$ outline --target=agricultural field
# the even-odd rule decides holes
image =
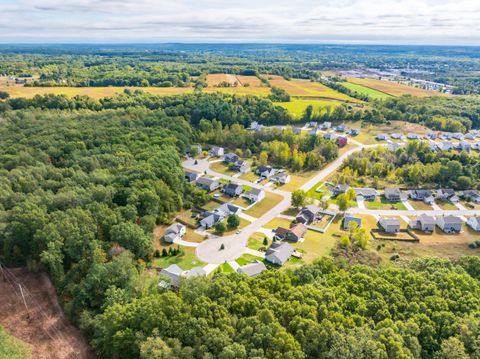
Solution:
[[[300,119],[304,114],[308,106],[312,106],[315,113],[321,114],[325,112],[328,108],[333,109],[341,105],[341,102],[337,101],[325,100],[316,100],[300,99],[292,98],[290,102],[278,102],[274,104],[280,106],[284,108],[294,116],[295,118]]]
[[[112,96],[116,94],[121,93],[126,89],[139,90],[153,94],[162,96],[175,95],[193,92],[193,88],[187,87],[182,88],[176,87],[96,87],[26,87],[21,85],[3,86],[0,85],[0,90],[9,93],[12,98],[22,97],[31,98],[36,95],[55,94],[59,95],[63,94],[69,97],[73,97],[79,95],[89,96],[96,99]]]
[[[392,97],[392,96],[384,92],[379,91],[372,88],[349,82],[342,82],[341,85],[347,88],[352,91],[356,92],[360,94],[366,95],[373,99],[377,99],[382,100],[387,99]]]
[[[429,91],[414,87],[398,83],[391,81],[381,80],[362,78],[348,78],[347,80],[348,82],[366,87],[394,96],[410,95],[419,97],[438,96],[447,96],[439,92],[433,91]]]
[[[267,77],[272,87],[278,87],[283,89],[292,96],[296,97],[305,98],[328,99],[346,102],[357,103],[363,103],[359,100],[338,92],[319,83],[306,80],[293,79],[289,81],[280,76],[268,75]]]

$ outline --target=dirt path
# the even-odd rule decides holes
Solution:
[[[9,270],[8,280],[5,280],[0,271],[0,319],[0,323],[10,334],[31,345],[33,352],[32,358],[39,359],[92,359],[96,357],[81,332],[67,320],[58,302],[53,285],[45,274],[39,273],[31,273],[23,268]],[[22,285],[30,315],[29,316],[22,300],[18,283]]]

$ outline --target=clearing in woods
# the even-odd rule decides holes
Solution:
[[[434,91],[429,91],[414,87],[398,83],[392,81],[371,79],[363,78],[347,78],[348,82],[360,85],[382,92],[389,94],[393,96],[410,95],[419,97],[436,96],[447,96],[447,95]]]
[[[45,273],[32,273],[23,268],[6,271],[6,281],[0,271],[0,321],[0,325],[11,335],[32,346],[32,358],[39,359],[57,359],[84,358],[88,359],[96,357],[79,330],[70,323],[65,316],[57,300],[55,289]],[[28,311],[23,302],[18,283],[22,284]]]
[[[337,101],[327,100],[310,100],[298,99],[292,98],[290,102],[277,102],[273,104],[280,106],[284,108],[293,115],[297,118],[301,118],[304,114],[307,107],[311,105],[315,114],[323,114],[330,107],[332,110],[336,107],[340,106],[341,102]]]

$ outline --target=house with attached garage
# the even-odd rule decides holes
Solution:
[[[449,201],[453,203],[457,203],[459,200],[458,196],[455,195],[455,191],[452,189],[439,189],[436,194],[436,199],[438,200],[445,201]]]
[[[380,141],[384,140],[388,140],[389,138],[390,137],[386,134],[377,134],[376,137],[376,139]]]
[[[392,133],[391,136],[391,138],[396,139],[402,140],[404,139],[404,135],[400,133]]]
[[[188,182],[192,182],[198,179],[199,178],[199,174],[195,172],[187,171],[185,173],[185,178]]]
[[[244,194],[243,197],[249,200],[251,203],[258,202],[265,198],[265,191],[261,189],[253,188]]]
[[[473,229],[475,231],[480,231],[480,216],[476,216],[469,218],[467,222],[467,225]]]
[[[323,129],[328,129],[332,127],[332,123],[330,122],[324,122],[319,126]]]
[[[420,136],[418,134],[414,133],[408,133],[407,135],[407,139],[412,140],[416,140],[420,138]]]
[[[441,216],[437,216],[437,224],[442,231],[446,233],[459,233],[461,230],[463,222],[461,218],[457,216],[451,215],[445,215]]]
[[[294,249],[289,243],[285,242],[273,242],[267,250],[265,255],[265,259],[273,264],[282,265],[287,262],[293,253]]]
[[[480,203],[480,192],[476,190],[466,190],[459,193],[460,197],[468,201],[476,203]]]
[[[325,133],[323,137],[325,138],[323,139],[329,140],[333,140],[338,136],[333,132],[328,132],[326,133]]]
[[[253,262],[245,265],[237,269],[237,272],[245,274],[250,277],[255,277],[259,275],[267,269],[264,263],[257,260]]]
[[[433,203],[434,199],[433,194],[431,190],[423,189],[414,189],[416,190],[411,190],[409,193],[411,199],[424,201],[426,203]]]
[[[374,201],[378,195],[378,191],[376,189],[372,188],[354,188],[354,190],[356,194],[356,198],[359,199],[363,199],[369,201]]]
[[[215,190],[216,189],[220,186],[219,181],[215,179],[204,177],[200,177],[196,182],[196,186],[210,192]]]
[[[349,185],[345,184],[337,184],[332,190],[332,194],[335,196],[337,196],[346,192],[350,187]]]
[[[458,132],[454,133],[452,135],[453,138],[461,141],[464,140],[464,135],[462,133]]]
[[[454,148],[453,143],[449,141],[442,141],[444,142],[437,143],[437,148],[442,151],[448,151]]]
[[[224,185],[222,191],[223,191],[225,195],[232,197],[236,197],[243,193],[243,186],[238,184],[233,183],[229,183]]]
[[[201,267],[193,267],[193,268],[189,270],[184,274],[186,278],[199,277],[205,277],[206,275],[206,271]]]
[[[346,214],[344,217],[342,228],[345,230],[348,230],[350,225],[350,223],[356,223],[358,227],[361,227],[362,220],[358,217],[356,217],[350,214]]]
[[[241,173],[246,173],[250,171],[250,167],[246,162],[242,160],[239,160],[235,162],[233,166],[234,170]]]
[[[238,155],[234,153],[229,153],[225,155],[224,156],[224,162],[231,163],[233,163],[239,160],[240,159]]]
[[[387,149],[392,152],[396,152],[397,150],[401,148],[401,145],[397,143],[390,141],[389,141],[387,145]]]
[[[436,221],[435,217],[426,215],[427,214],[423,214],[419,216],[416,219],[409,222],[409,227],[413,229],[420,230],[424,232],[430,233],[434,231],[435,227],[437,221]]]
[[[387,201],[394,202],[398,202],[402,200],[404,196],[399,188],[385,188],[384,191],[384,196]]]
[[[202,228],[207,229],[214,227],[217,223],[221,222],[225,217],[225,216],[218,213],[212,212],[207,212],[203,213],[204,218],[200,220],[199,224]]]
[[[269,178],[275,174],[275,170],[270,166],[258,166],[255,171],[258,176],[265,178]]]
[[[309,224],[313,222],[322,216],[321,213],[321,208],[314,205],[307,205],[300,211],[296,217],[296,222],[305,224]]]
[[[282,227],[278,227],[275,231],[275,236],[273,237],[279,240],[285,240],[297,242],[304,237],[305,233],[307,232],[307,228],[304,224],[300,223],[297,223],[290,228],[288,229]]]
[[[381,229],[387,233],[398,233],[400,230],[400,220],[397,218],[393,218],[381,217],[378,223]]]
[[[356,136],[360,134],[360,130],[356,128],[352,128],[347,132],[352,136]]]
[[[209,152],[209,155],[213,157],[220,157],[224,155],[224,149],[223,147],[219,147],[215,146],[216,147],[211,148]]]
[[[173,264],[168,267],[161,270],[159,274],[162,276],[170,278],[169,279],[169,283],[165,281],[160,281],[159,286],[164,287],[168,287],[168,285],[170,285],[174,287],[179,287],[182,276],[183,276],[185,271],[175,264]]]
[[[165,232],[164,237],[165,242],[170,243],[174,243],[175,241],[180,239],[185,235],[186,231],[186,227],[183,225],[179,223],[174,223],[168,227]]]
[[[290,182],[291,178],[286,172],[281,172],[272,176],[272,181],[280,185],[286,184]]]
[[[467,152],[471,150],[471,146],[472,147],[470,143],[463,141],[462,140],[459,144],[459,149],[463,151],[467,151]]]

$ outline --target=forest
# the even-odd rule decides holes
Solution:
[[[344,162],[337,179],[343,183],[350,183],[367,184],[376,187],[382,181],[392,184],[437,188],[446,187],[457,189],[472,189],[480,187],[480,160],[478,156],[470,156],[466,151],[441,151],[433,152],[426,141],[410,141],[404,146],[393,153],[385,148],[368,149],[351,155]]]

